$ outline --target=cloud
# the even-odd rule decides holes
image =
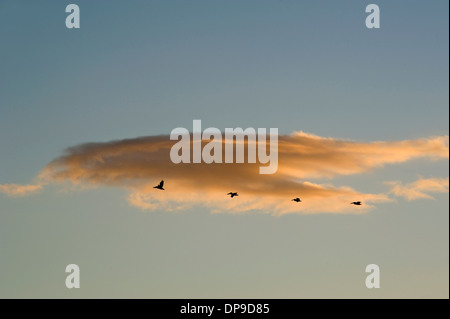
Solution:
[[[35,193],[42,189],[42,185],[28,185],[8,184],[0,185],[0,193],[4,193],[8,196],[13,197],[18,197],[25,196],[30,194]]]
[[[175,164],[171,162],[169,154],[172,146],[177,141],[171,141],[168,136],[154,136],[101,143],[91,143],[79,145],[66,150],[65,154],[49,163],[40,174],[41,181],[50,182],[68,182],[82,186],[107,186],[124,188],[130,192],[128,199],[130,204],[148,210],[158,209],[177,210],[198,205],[204,206],[214,212],[225,211],[229,212],[262,211],[273,214],[326,212],[333,213],[363,212],[372,207],[373,203],[390,201],[386,194],[369,194],[361,193],[347,186],[338,187],[328,184],[311,182],[315,179],[329,179],[340,175],[361,174],[388,164],[401,163],[418,158],[439,159],[448,158],[448,136],[434,137],[415,140],[395,141],[383,141],[368,143],[322,137],[302,132],[297,132],[290,135],[279,136],[278,171],[271,175],[259,175],[259,163],[228,164],[206,163],[189,164],[185,163]],[[166,180],[165,191],[159,191],[152,188],[162,179]],[[361,200],[366,204],[358,208],[348,204],[355,200]],[[241,196],[231,199],[225,195],[230,191],[237,191]],[[298,196],[303,199],[303,203],[294,203],[289,200]]]
[[[388,182],[386,183],[392,187],[391,191],[394,195],[399,197],[403,197],[410,201],[420,199],[435,199],[428,193],[445,193],[449,191],[449,181],[448,177],[446,178],[434,178],[424,179],[422,178],[414,182],[403,185],[401,181],[396,181]]]
[[[421,158],[439,159],[448,158],[449,154],[448,143],[448,136],[436,137],[415,140],[393,141],[381,141],[366,143],[322,137],[299,132],[282,138],[279,143],[281,172],[290,175],[305,178],[333,177],[337,175],[347,175],[363,173],[376,168],[382,167],[387,164],[403,163],[409,160]]]

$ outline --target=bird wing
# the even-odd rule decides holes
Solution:
[[[164,180],[160,180],[162,181],[160,182],[159,187],[163,187],[164,183]]]

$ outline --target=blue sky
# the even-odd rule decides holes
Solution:
[[[29,184],[50,161],[75,144],[168,134],[174,127],[192,128],[192,119],[201,119],[205,127],[277,127],[283,135],[299,130],[325,137],[349,139],[363,142],[408,140],[449,135],[448,1],[376,1],[381,10],[381,29],[371,31],[365,27],[365,6],[371,2],[357,1],[77,1],[81,11],[81,29],[71,31],[64,26],[68,1],[0,1],[0,184]],[[448,297],[448,192],[434,195],[434,200],[408,201],[400,197],[393,203],[384,203],[362,215],[299,214],[276,217],[264,213],[236,214],[212,214],[208,208],[196,207],[174,213],[163,211],[142,211],[128,204],[124,190],[109,186],[81,191],[61,191],[59,185],[53,185],[29,197],[9,197],[0,193],[0,297],[10,297],[408,297]],[[385,181],[398,180],[408,184],[420,178],[448,178],[448,160],[417,159],[398,165],[390,165],[358,175],[335,177],[333,184],[348,185],[363,192],[385,192]],[[66,264],[79,263],[84,280],[79,291],[68,291],[64,285]],[[382,271],[382,289],[370,292],[364,285],[366,264],[378,263]]]

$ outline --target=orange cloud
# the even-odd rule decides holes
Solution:
[[[438,178],[420,179],[414,182],[403,185],[402,183],[398,181],[388,182],[388,184],[392,186],[391,192],[396,196],[403,197],[410,201],[418,199],[435,199],[428,193],[445,193],[449,191],[449,181],[448,177],[446,178]]]
[[[26,185],[10,184],[6,184],[4,185],[0,185],[0,193],[4,193],[9,196],[12,197],[16,197],[25,196],[36,192],[42,189],[42,185]]]
[[[401,163],[410,160],[420,158],[441,159],[449,157],[448,136],[435,137],[416,140],[394,141],[380,141],[369,143],[365,143],[321,137],[301,132],[280,139],[279,145],[280,157],[279,161],[281,173],[303,178],[332,177],[338,175],[348,175],[366,172],[375,168],[382,167],[387,164]]]
[[[363,194],[349,187],[336,187],[332,185],[312,183],[311,179],[330,178],[340,175],[360,174],[388,164],[401,163],[418,158],[440,159],[448,158],[448,136],[436,137],[414,140],[373,142],[367,143],[321,137],[301,132],[290,135],[279,136],[278,161],[278,171],[271,175],[259,175],[259,163],[249,164],[185,163],[175,164],[171,162],[169,154],[172,146],[177,141],[171,141],[168,136],[143,137],[105,143],[89,143],[69,148],[64,155],[54,160],[45,167],[40,176],[43,181],[58,182],[67,181],[79,185],[122,187],[130,191],[128,199],[130,204],[148,210],[156,209],[177,210],[197,205],[205,206],[214,212],[225,211],[229,212],[262,211],[273,214],[326,212],[335,213],[364,212],[374,203],[390,200],[385,194]],[[165,191],[159,191],[152,188],[162,179],[166,180]],[[237,191],[241,196],[230,199],[225,195],[230,191]],[[365,205],[359,207],[351,206],[349,202],[362,200]],[[298,196],[304,199],[302,203],[291,202],[290,199]]]

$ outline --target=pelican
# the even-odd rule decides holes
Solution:
[[[350,203],[350,204],[360,206],[358,205],[362,205],[362,202],[361,201],[358,201],[354,202]]]
[[[226,195],[229,195],[231,196],[232,199],[234,196],[239,196],[237,192],[231,192]]]
[[[164,184],[164,180],[160,180],[162,181],[159,183],[160,184],[154,187],[152,187],[160,190],[164,190],[163,186]]]

